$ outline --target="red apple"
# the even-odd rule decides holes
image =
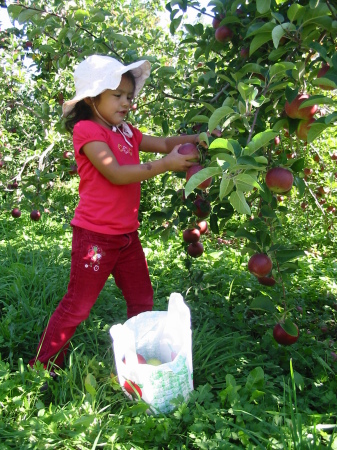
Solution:
[[[63,158],[65,159],[69,159],[73,157],[73,153],[69,151],[64,151],[63,154]]]
[[[204,250],[203,246],[200,242],[196,242],[194,243],[190,243],[187,249],[187,253],[192,257],[196,258],[201,256],[202,255]]]
[[[194,228],[195,229],[186,229],[183,233],[183,240],[187,243],[194,243],[199,241],[200,237],[200,232],[198,229]]]
[[[240,54],[241,58],[243,59],[247,59],[249,56],[249,49],[244,47],[242,49],[241,47]]]
[[[69,174],[72,175],[76,175],[78,172],[78,168],[76,164],[72,164],[74,165],[70,166],[69,170]]]
[[[273,192],[278,193],[285,193],[289,191],[292,187],[293,183],[293,176],[290,170],[280,167],[275,167],[268,170],[267,174],[265,179],[267,187]]]
[[[0,168],[4,167],[5,165],[5,161],[1,160],[0,161]]]
[[[276,284],[276,280],[272,277],[268,277],[264,276],[266,277],[258,277],[258,282],[263,285],[272,287],[273,286]]]
[[[138,363],[141,364],[145,364],[147,363],[145,358],[140,354],[137,353]],[[126,361],[125,357],[124,356],[123,361],[125,365]]]
[[[41,216],[41,214],[39,210],[32,210],[30,214],[30,218],[34,221],[39,221]]]
[[[307,120],[311,119],[316,112],[319,106],[315,105],[306,107],[299,109],[300,105],[306,100],[310,99],[309,95],[301,93],[297,95],[295,99],[290,103],[286,100],[285,107],[285,111],[288,117],[295,119],[302,119]]]
[[[329,187],[325,186],[320,186],[318,189],[319,194],[324,195],[325,195],[329,194],[330,190]]]
[[[179,147],[178,152],[179,154],[186,155],[194,156],[194,158],[193,159],[189,159],[189,161],[194,162],[198,162],[200,159],[200,155],[199,151],[196,146],[192,143],[185,143],[187,144],[183,144]]]
[[[212,25],[214,29],[220,28],[219,27],[221,22],[221,18],[217,17],[214,17],[212,21]]]
[[[206,200],[200,197],[196,197],[198,198],[193,202],[193,212],[197,217],[202,218],[208,217],[211,211],[211,206],[208,200]]]
[[[331,156],[331,160],[336,161],[337,159],[337,152],[334,152]]]
[[[308,176],[312,174],[313,173],[313,169],[309,168],[304,168],[303,171],[306,176]]]
[[[302,202],[300,206],[301,206],[302,210],[305,210],[307,208],[308,204],[306,202]]]
[[[11,212],[12,217],[17,218],[19,218],[21,216],[21,212],[19,208],[13,208]]]
[[[318,71],[317,78],[321,78],[322,76],[324,79],[325,74],[329,71],[330,67],[329,64],[326,64],[322,63],[321,69]],[[323,90],[334,90],[334,87],[321,83],[323,84],[319,84],[319,87]]]
[[[285,346],[293,344],[298,340],[299,335],[299,331],[297,326],[295,325],[297,329],[298,333],[297,336],[293,336],[287,333],[282,327],[280,323],[276,324],[273,330],[273,336],[276,341],[277,342],[282,345],[286,345]]]
[[[215,39],[219,42],[224,42],[231,39],[233,36],[233,31],[228,27],[229,26],[223,25],[217,28],[215,32]]]
[[[317,121],[313,118],[312,118],[308,120],[300,120],[300,121],[296,130],[296,134],[299,139],[305,141],[307,141],[307,138],[309,130],[313,122]]]
[[[253,255],[250,259],[248,263],[248,269],[251,273],[257,277],[264,277],[269,274],[272,268],[272,262],[270,258],[266,254],[262,253],[258,253]]]
[[[135,383],[131,381],[125,381],[124,383],[124,387],[127,392],[131,395],[133,396],[137,396],[137,392],[139,396],[142,397],[142,392],[139,386]]]
[[[186,181],[188,181],[192,176],[193,175],[200,171],[205,167],[197,163],[197,165],[190,166],[188,169],[186,173]],[[210,185],[212,181],[212,177],[210,177],[202,182],[196,187],[203,190],[210,186]]]
[[[24,45],[24,46],[27,50],[28,48],[32,48],[33,44],[31,41],[27,41]]]
[[[274,141],[275,145],[279,145],[280,143],[280,137],[278,136],[277,135],[274,139]]]
[[[199,229],[201,235],[206,233],[208,230],[208,225],[206,221],[199,221],[198,223],[197,221],[197,226]]]

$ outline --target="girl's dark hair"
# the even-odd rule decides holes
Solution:
[[[91,108],[89,104],[87,104],[84,100],[80,100],[80,101],[76,103],[74,107],[66,118],[65,121],[65,127],[68,132],[71,133],[73,132],[73,129],[76,123],[82,120],[88,120],[92,118],[93,117],[93,113]]]
[[[93,113],[90,105],[86,103],[84,99],[76,103],[74,107],[66,118],[64,124],[65,124],[65,128],[69,133],[73,133],[73,129],[76,123],[82,120],[89,120],[93,117]],[[136,84],[135,77],[131,71],[126,72],[122,76],[126,76],[132,83],[135,89]],[[95,97],[95,98],[99,98],[99,95]]]

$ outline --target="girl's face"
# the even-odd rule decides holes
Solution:
[[[131,79],[127,76],[123,75],[120,84],[116,90],[112,90],[108,89],[101,94],[94,100],[96,108],[99,114],[109,123],[116,126],[122,123],[126,116],[130,108],[134,94],[134,85]],[[97,114],[94,107],[93,110],[94,120],[104,126],[108,126]]]

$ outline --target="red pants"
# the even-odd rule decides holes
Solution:
[[[77,227],[73,227],[73,233],[70,280],[67,292],[52,315],[42,335],[37,351],[37,356],[28,363],[33,366],[37,359],[46,366],[55,364],[61,367],[71,338],[75,332],[78,325],[88,317],[92,307],[96,301],[110,274],[114,276],[116,285],[120,288],[126,301],[128,319],[142,312],[152,310],[153,302],[153,293],[147,265],[144,253],[136,231],[130,234],[118,235],[106,235],[90,231]],[[111,324],[114,321],[110,317]]]

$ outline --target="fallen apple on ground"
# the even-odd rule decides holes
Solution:
[[[133,396],[137,396],[137,392],[139,396],[142,397],[142,392],[139,386],[135,383],[131,381],[125,381],[124,383],[124,387],[127,392],[131,395]]]

